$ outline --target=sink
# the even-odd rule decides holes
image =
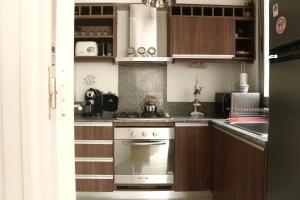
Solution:
[[[230,124],[236,127],[249,131],[253,133],[261,136],[266,137],[268,136],[268,132],[269,124],[268,122],[231,122]]]

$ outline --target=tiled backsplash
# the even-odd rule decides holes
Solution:
[[[189,115],[193,110],[192,102],[190,103],[185,102],[167,103],[167,68],[163,66],[120,66],[119,69],[119,107],[118,112],[124,112],[122,111],[133,112],[142,112],[142,104],[144,100],[147,95],[152,95],[157,97],[158,103],[158,109],[162,110],[172,115],[179,115],[177,116]],[[205,113],[206,116],[214,116],[214,103],[203,103],[199,110]]]

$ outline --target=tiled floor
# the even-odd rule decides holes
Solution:
[[[176,192],[162,191],[154,192],[156,191],[151,192],[129,191],[127,192],[123,192],[101,193],[77,193],[77,200],[213,200],[212,195],[210,191],[198,192]]]

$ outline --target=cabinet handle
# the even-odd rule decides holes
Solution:
[[[111,145],[113,144],[113,140],[75,140],[75,144],[92,144],[107,145]]]
[[[109,180],[113,179],[113,175],[76,175],[76,179],[82,179],[97,180],[105,180],[103,179]]]
[[[113,158],[112,157],[108,158],[100,157],[93,158],[95,157],[76,157],[75,160],[75,162],[113,162]]]

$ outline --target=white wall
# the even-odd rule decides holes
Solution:
[[[96,62],[89,63],[81,62],[76,62],[75,65],[75,101],[83,101],[84,99],[85,91],[89,89],[90,88],[95,88],[106,93],[110,92],[114,93],[118,95],[118,65],[114,65],[110,62],[102,62],[104,63]],[[91,77],[92,78],[88,78],[90,80],[87,80],[87,77]]]
[[[22,169],[23,165],[22,161],[21,132],[21,125],[20,92],[20,58],[19,54],[20,50],[20,1],[16,0],[5,1],[1,0],[0,3],[0,30],[1,34],[0,43],[0,53],[1,57],[0,62],[1,76],[0,78],[2,89],[1,101],[2,107],[0,120],[2,125],[0,135],[2,142],[0,146],[1,150],[0,161],[1,169],[3,170],[1,174],[0,181],[2,186],[1,191],[0,198],[7,200],[9,199],[14,200],[23,200],[23,178]],[[14,11],[12,13],[12,7]]]
[[[100,90],[104,92],[110,92],[114,93],[118,95],[118,65],[115,65],[111,62],[75,62],[75,94],[74,98],[75,102],[84,100],[84,95],[86,90],[92,87]],[[117,33],[118,37],[117,38],[117,56],[122,57],[127,56],[127,49],[129,46],[129,14],[128,10],[119,10],[118,13]],[[94,81],[90,81],[91,85],[87,84],[85,78],[90,75],[94,77]]]
[[[201,101],[206,102],[214,102],[216,92],[226,92],[231,91],[237,87],[238,80],[239,74],[239,66],[236,64],[214,64],[210,63],[200,64],[188,64],[176,63],[168,66],[167,73],[167,98],[168,102],[191,102],[194,98],[193,94],[194,90],[194,86],[197,79],[199,84],[199,85],[203,87],[201,94]]]
[[[215,92],[228,92],[237,87],[238,77],[239,76],[240,64],[223,64],[207,63],[201,66],[192,65],[192,67],[187,63],[177,63],[168,66],[167,71],[167,98],[169,102],[190,102],[193,98],[192,92],[197,77],[200,83],[204,88],[202,95],[202,101],[209,102],[213,102]],[[85,85],[83,80],[86,75],[90,74],[94,74],[96,78],[96,82],[93,86],[105,92],[110,91],[117,94],[118,90],[118,67],[110,63],[75,63],[75,84],[76,88],[75,93],[75,101],[79,101],[83,100],[85,90],[89,88],[89,86]],[[118,10],[118,42],[117,54],[119,58],[127,55],[127,49],[129,46],[129,10]],[[167,54],[167,11],[161,11],[157,13],[159,18],[158,29],[158,54],[164,56]],[[250,91],[258,91],[258,60],[257,58],[253,64],[247,64],[247,71],[249,74]],[[196,1],[191,0],[183,2],[188,3],[211,4],[219,4],[242,5],[248,0],[206,0]]]

